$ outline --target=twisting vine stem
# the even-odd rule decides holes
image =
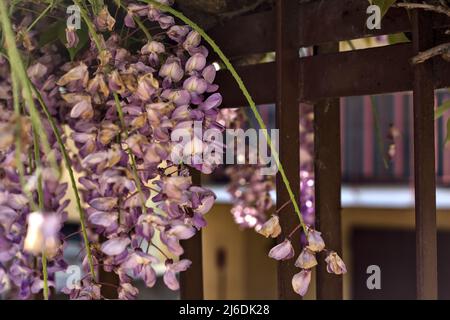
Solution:
[[[58,144],[61,150],[65,164],[69,174],[71,186],[74,192],[78,211],[79,215],[83,238],[89,266],[91,275],[94,281],[96,280],[94,265],[88,237],[87,232],[86,224],[85,219],[86,221],[84,210],[81,204],[81,199],[78,190],[70,158],[66,148],[65,147],[61,137],[61,133],[49,111],[42,97],[37,89],[33,85],[34,92],[46,116],[55,135]]]
[[[308,235],[308,228],[304,222],[299,206],[292,189],[288,178],[280,161],[278,152],[273,144],[269,135],[265,124],[259,112],[253,99],[243,81],[230,61],[210,36],[199,26],[194,22],[188,18],[182,13],[168,6],[162,4],[154,0],[140,0],[141,1],[153,5],[159,9],[169,13],[181,20],[188,25],[194,30],[198,32],[207,43],[211,46],[214,51],[220,58],[232,75],[246,99],[259,125],[263,130],[263,134],[271,150],[271,152],[274,158],[284,184],[287,190],[294,207],[294,209],[298,217],[304,233]]]

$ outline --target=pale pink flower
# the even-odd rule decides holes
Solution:
[[[303,269],[310,269],[317,265],[317,261],[315,255],[312,251],[305,247],[297,259],[295,263],[295,266]]]
[[[164,282],[167,286],[169,289],[174,290],[174,291],[179,289],[179,283],[176,277],[176,273],[182,272],[187,270],[190,266],[192,263],[190,260],[184,259],[174,263],[173,264],[170,260],[166,265],[166,270],[163,277]]]
[[[276,215],[272,215],[272,217],[264,223],[261,227],[257,229],[257,232],[267,238],[272,237],[270,238],[275,238],[279,236],[281,232],[281,227],[279,223],[279,217]]]
[[[308,235],[307,236],[308,244],[307,248],[314,252],[318,252],[322,251],[325,247],[325,245],[324,241],[321,236],[321,233],[313,229],[309,229]]]
[[[295,253],[291,243],[287,238],[283,242],[277,245],[271,249],[268,256],[276,260],[286,260],[291,259],[294,255]]]
[[[311,281],[311,270],[302,270],[302,271],[294,275],[292,279],[292,283],[293,289],[296,293],[302,296],[304,296],[307,292],[309,285]]]
[[[333,273],[337,275],[345,274],[347,271],[345,264],[343,261],[336,252],[330,252],[326,258],[325,261],[327,264],[327,270],[329,273]]]

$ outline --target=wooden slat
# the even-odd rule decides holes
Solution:
[[[391,9],[383,19],[381,25],[382,29],[368,30],[366,27],[367,16],[366,11],[369,5],[368,1],[360,0],[331,0],[328,1],[313,1],[302,5],[302,10],[300,10],[300,19],[302,22],[300,37],[300,46],[307,46],[316,45],[328,42],[334,42],[379,35],[390,34],[400,32],[411,31],[411,25],[405,9]]]
[[[406,91],[411,91],[413,87],[413,71],[408,59],[414,56],[412,45],[408,43],[383,47],[314,56],[300,59],[300,63],[305,80],[302,84],[301,101],[316,101],[322,98],[369,95]],[[238,72],[243,78],[257,104],[275,103],[276,95],[273,80],[276,74],[275,63],[266,63],[238,68]],[[246,106],[247,102],[234,81],[227,71],[220,71],[216,80],[224,97],[223,108]],[[450,64],[439,57],[434,59],[434,84],[436,89],[450,86]]]
[[[368,5],[368,1],[362,0],[331,0],[326,2],[322,0],[318,0],[300,5],[303,7],[300,11],[300,21],[303,21],[300,34],[300,46],[307,46],[316,45],[329,42],[333,42],[404,32],[408,32],[412,30],[411,22],[408,14],[406,10],[402,8],[391,8],[383,18],[381,24],[381,29],[368,30],[366,26],[367,19],[369,16],[366,12]],[[432,24],[432,28],[443,28],[450,26],[450,19],[443,14],[434,16]]]
[[[299,192],[300,186],[299,167],[300,169],[299,148],[299,85],[298,50],[296,46],[298,35],[297,31],[298,21],[298,6],[294,0],[277,0],[277,51],[276,74],[277,100],[276,121],[280,139],[279,151],[280,159],[295,195],[296,201],[300,200]],[[292,277],[301,270],[294,266],[295,259],[278,262],[278,295],[280,299],[301,299],[294,291],[292,287]],[[280,221],[282,232],[278,239],[279,242],[284,240],[287,236],[299,223],[298,218],[292,209],[292,204],[280,211]],[[276,180],[277,206],[279,208],[289,201],[290,197],[279,173]],[[300,254],[300,232],[296,232],[291,239],[296,254]]]
[[[113,271],[109,272],[105,271],[101,265],[98,269],[98,273],[99,281],[102,284],[101,289],[101,294],[104,298],[112,300],[119,298],[118,293],[118,289],[117,289],[120,284],[120,279],[118,274]],[[101,236],[100,241],[102,243],[107,241],[107,238],[105,236]]]
[[[413,92],[414,108],[414,156],[415,188],[416,236],[416,269],[417,299],[437,299],[437,251],[436,228],[436,192],[435,169],[435,139],[434,114],[433,61],[428,61],[414,67],[414,88]],[[432,29],[432,14],[422,12],[413,12],[413,40],[415,54],[430,48],[434,45]]]
[[[306,81],[304,82],[303,95],[302,99],[307,100],[313,100],[319,98],[373,94],[412,90],[412,70],[409,60],[413,55],[411,44],[401,44],[390,46],[322,55],[300,59]]]
[[[401,8],[391,8],[383,19],[381,25],[381,29],[370,30],[366,28],[368,2],[364,0],[329,0],[325,6],[323,0],[319,0],[299,5],[303,8],[299,12],[299,19],[302,23],[299,36],[298,46],[303,47],[360,38],[411,31],[411,23],[407,11]],[[261,53],[275,51],[276,42],[275,27],[275,11],[267,11],[234,18],[213,28],[209,32],[219,45],[230,58],[256,53]],[[442,28],[450,26],[450,19],[444,15],[436,15],[433,21],[433,28]]]
[[[180,273],[180,298],[183,300],[204,300],[203,281],[203,269],[202,246],[202,234],[200,230],[195,236],[188,240],[182,241],[181,244],[184,249],[183,259],[188,259],[192,261],[191,267],[187,271]],[[191,170],[193,185],[201,185],[201,174],[196,170]]]
[[[214,39],[227,56],[231,58],[252,54],[271,52],[275,51],[275,11],[268,11],[235,18],[222,25],[221,24],[209,31],[210,36]]]
[[[314,132],[315,154],[314,160],[315,182],[315,203],[316,225],[323,237],[328,248],[335,251],[340,255],[342,254],[341,217],[341,175],[340,120],[340,101],[337,97],[333,99],[324,99],[317,102],[314,106]],[[324,300],[335,300],[343,298],[343,282],[342,277],[327,273],[325,260],[326,253],[321,253],[318,260],[319,264],[317,269],[316,282],[317,299]],[[336,43],[315,48],[315,53],[320,54],[339,51],[339,44]]]
[[[313,57],[301,58],[301,66],[305,79],[301,100],[312,101],[322,98],[368,95],[406,91],[411,91],[413,87],[413,70],[409,61],[414,55],[412,44],[408,43],[375,48],[321,55]],[[435,78],[433,79],[435,88],[442,88],[450,85],[450,64],[441,58],[435,58],[434,69]]]

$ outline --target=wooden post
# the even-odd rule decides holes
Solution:
[[[325,99],[321,100],[314,105],[314,132],[315,154],[314,162],[315,180],[315,205],[316,225],[317,229],[321,232],[328,249],[336,251],[340,256],[342,252],[341,221],[341,165],[340,132],[340,102],[338,98],[336,99]],[[343,298],[343,282],[342,277],[327,273],[325,260],[326,254],[321,252],[318,256],[319,265],[317,269],[316,284],[317,299],[323,299],[327,300]],[[339,44],[333,44],[320,46],[315,48],[315,54],[322,54],[339,52]],[[327,77],[327,70],[321,70],[323,77]]]
[[[201,230],[195,236],[188,240],[182,241],[182,245],[184,249],[184,253],[181,259],[188,259],[192,261],[191,267],[187,271],[180,273],[180,298],[184,300],[200,300],[204,299],[203,288],[203,282],[202,237]],[[193,169],[191,171],[193,184],[197,185],[201,185],[201,173]]]
[[[99,266],[98,271],[98,278],[101,285],[101,295],[106,299],[113,300],[119,298],[118,289],[120,282],[119,275],[113,271],[109,272],[104,270],[103,266]],[[100,242],[103,243],[107,241],[106,237],[102,235],[100,238]]]
[[[433,61],[429,60],[421,64],[414,66],[414,92],[413,96],[414,102],[414,151],[415,193],[416,233],[416,245],[417,299],[437,299],[438,295],[437,274],[436,204],[435,151],[434,104]],[[413,46],[415,54],[433,47],[432,15],[427,12],[414,11],[412,15],[413,31]]]
[[[280,137],[279,153],[280,159],[296,198],[299,202],[300,177],[299,172],[300,165],[299,156],[299,50],[297,46],[298,40],[298,2],[290,0],[277,0],[277,50],[276,54],[277,84],[277,96],[276,119]],[[295,258],[287,261],[280,262],[278,266],[278,287],[279,299],[301,299],[294,291],[292,287],[292,276],[301,271],[294,266]],[[280,223],[283,231],[278,240],[283,241],[286,237],[299,223],[291,204],[280,211]],[[277,202],[278,208],[290,200],[289,195],[279,174],[276,180]],[[300,254],[301,245],[300,240],[300,232],[296,232],[291,239],[296,255]]]

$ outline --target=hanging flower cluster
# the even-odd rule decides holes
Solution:
[[[308,227],[306,240],[302,251],[295,262],[295,266],[302,270],[292,278],[293,291],[303,296],[307,293],[311,278],[311,269],[317,265],[316,253],[326,251],[327,253],[325,260],[328,272],[340,275],[346,273],[346,266],[336,252],[326,250],[325,245],[320,232],[312,228],[315,224],[314,209],[314,130],[313,126],[314,116],[312,105],[301,105],[301,110],[299,131],[300,129],[300,206],[304,222]],[[267,212],[273,208],[270,192],[274,189],[273,177],[260,175],[258,165],[230,166],[226,171],[230,179],[230,186],[228,190],[232,197],[233,201],[232,213],[237,224],[243,227],[253,228],[260,234],[268,238],[277,238],[282,232],[277,213],[268,217]],[[295,253],[289,237],[269,251],[269,257],[278,260],[288,260],[294,258]],[[245,122],[239,109],[221,110],[220,118],[223,122],[229,124],[236,118],[242,119],[234,124],[242,128]],[[293,231],[296,232],[301,230],[300,226]]]
[[[48,286],[53,288],[56,272],[65,270],[67,265],[63,257],[63,243],[60,232],[62,225],[67,219],[66,208],[70,202],[65,197],[68,185],[61,182],[60,175],[51,165],[51,159],[60,165],[62,156],[55,137],[48,122],[43,119],[42,124],[52,151],[49,155],[40,144],[33,143],[33,139],[42,134],[34,131],[29,116],[23,114],[18,117],[13,105],[13,89],[8,61],[3,57],[0,61],[0,230],[0,294],[7,291],[22,299],[27,299],[41,291],[44,286],[43,263],[42,252],[49,261],[46,264]],[[60,64],[61,58],[54,46],[47,47],[38,51],[33,44],[36,40],[31,36],[23,36],[21,45],[23,50],[36,57],[34,64],[29,67],[27,72],[31,81],[41,93],[52,112],[56,114],[58,88],[55,82],[55,70]],[[31,22],[28,15],[17,28],[18,33]]]
[[[26,299],[43,291],[46,298],[49,286],[54,286],[55,272],[66,270],[67,264],[63,258],[66,242],[60,231],[67,218],[67,185],[61,178],[63,160],[68,169],[78,208],[85,246],[82,252],[84,275],[77,284],[63,291],[73,299],[102,299],[103,284],[99,280],[99,273],[112,272],[118,277],[117,298],[133,300],[139,293],[132,283],[132,278],[140,278],[149,288],[156,284],[155,264],[162,263],[165,267],[163,281],[170,290],[180,289],[176,274],[190,268],[191,261],[182,258],[184,251],[181,241],[192,238],[206,223],[204,216],[214,204],[215,196],[211,190],[193,184],[191,171],[196,170],[206,174],[212,173],[218,164],[206,162],[195,162],[189,166],[172,158],[174,151],[182,151],[183,157],[198,158],[197,144],[207,145],[194,129],[199,122],[203,130],[242,126],[243,116],[233,109],[219,113],[222,98],[215,83],[216,68],[207,62],[208,50],[202,45],[200,33],[185,25],[178,25],[173,17],[159,10],[159,6],[118,2],[117,12],[123,9],[123,21],[111,15],[107,6],[92,14],[83,1],[74,0],[79,6],[90,41],[85,49],[79,30],[70,26],[65,29],[63,47],[51,42],[38,48],[41,41],[37,36],[46,30],[47,17],[18,16],[23,20],[14,27],[16,38],[7,35],[8,18],[2,13],[2,25],[10,47],[16,41],[20,51],[27,54],[26,80],[14,71],[21,69],[11,50],[0,53],[0,292]],[[274,187],[273,180],[259,173],[259,167],[242,165],[237,169],[232,167],[227,170],[232,179],[230,190],[236,203],[232,212],[238,224],[253,228],[266,237],[278,237],[282,232],[277,214],[268,219],[265,214],[273,205],[270,194]],[[301,206],[307,227],[304,248],[294,264],[302,270],[293,279],[293,289],[301,295],[305,294],[311,278],[311,268],[317,264],[315,253],[327,250],[319,232],[314,229],[311,109],[301,120],[301,131],[303,144],[301,172],[302,193]],[[269,256],[278,260],[291,259],[296,255],[288,237],[269,252]],[[328,272],[339,274],[346,273],[345,265],[335,252],[327,252]],[[189,134],[191,142],[181,145],[172,139],[172,133],[179,130]],[[140,31],[147,37],[144,43],[132,36]],[[71,60],[61,54],[61,48],[69,50]],[[172,5],[172,0],[158,0],[165,5]],[[72,165],[78,176],[75,182]],[[41,107],[35,110],[32,102]]]
[[[226,168],[225,173],[230,179],[227,190],[231,196],[233,205],[231,212],[236,223],[243,228],[253,228],[258,229],[267,219],[267,212],[273,207],[273,203],[270,192],[274,189],[274,185],[273,176],[262,175],[260,171],[261,167],[259,165],[245,164],[231,165]],[[246,116],[242,110],[230,108],[221,110],[218,117],[218,122],[228,129],[243,129],[247,123]],[[244,155],[238,155],[238,157],[244,157],[248,160],[250,153],[257,153],[253,146],[249,146],[249,153]],[[237,141],[237,145],[243,141]]]
[[[191,176],[191,169],[210,173],[216,168],[214,164],[193,165],[190,169],[181,163],[173,163],[171,153],[178,143],[171,140],[171,132],[180,129],[193,134],[194,122],[201,122],[204,130],[211,128],[224,129],[216,120],[222,99],[214,82],[216,71],[213,65],[207,63],[208,50],[201,43],[201,36],[186,25],[176,25],[174,18],[165,14],[152,5],[128,4],[123,26],[131,31],[145,28],[141,20],[148,20],[156,33],[152,37],[148,30],[143,30],[148,36],[147,42],[132,50],[116,28],[116,21],[105,6],[96,16],[92,16],[91,45],[77,55],[78,60],[66,62],[54,52],[56,46],[45,46],[28,69],[28,76],[39,92],[51,115],[60,128],[67,127],[68,137],[75,143],[75,150],[69,153],[72,163],[79,174],[79,182],[90,246],[85,248],[83,266],[87,273],[75,287],[63,290],[74,299],[100,299],[102,285],[90,271],[93,266],[97,275],[102,270],[116,273],[119,279],[118,298],[129,299],[136,297],[138,291],[131,283],[132,277],[142,279],[149,288],[156,283],[155,264],[162,262],[166,267],[164,282],[171,290],[177,290],[179,286],[176,274],[188,269],[192,262],[185,259],[172,259],[182,255],[184,251],[180,241],[189,239],[206,224],[204,216],[214,204],[215,196],[210,190],[194,185]],[[50,167],[45,150],[39,150],[41,161],[33,157],[33,141],[39,133],[34,131],[27,108],[22,110],[20,119],[15,118],[9,64],[3,57],[0,66],[0,158],[1,164],[0,187],[0,291],[18,292],[21,298],[27,298],[43,288],[42,259],[47,258],[48,285],[52,285],[55,271],[65,270],[66,265],[62,259],[64,243],[59,231],[67,216],[65,210],[69,200],[64,200],[68,185],[61,183]],[[59,166],[62,157],[53,132],[42,113],[41,120],[46,130],[53,156]],[[68,27],[66,31],[66,48],[76,48],[81,41],[76,29]],[[37,201],[39,183],[43,184],[43,204],[39,211],[34,211],[31,201]],[[15,141],[17,122],[20,122],[22,147],[17,158]],[[26,46],[35,49],[33,33],[23,32]],[[167,258],[162,261],[150,253],[154,248]],[[156,237],[165,248],[156,247]],[[17,167],[18,158],[23,164],[23,170]],[[161,0],[163,4],[170,5],[171,1]],[[33,199],[28,199],[24,186]],[[18,32],[30,24],[30,20]]]

